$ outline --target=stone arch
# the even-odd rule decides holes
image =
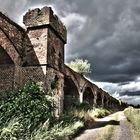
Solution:
[[[93,105],[94,103],[94,95],[92,89],[90,87],[86,87],[84,92],[83,93],[83,102],[88,102],[88,103]]]
[[[81,91],[83,94],[88,86],[91,90],[94,96],[96,96],[96,89],[95,91],[96,87],[94,87],[95,85],[86,80],[84,84],[81,89]]]
[[[21,61],[20,57],[14,46],[11,41],[10,41],[5,33],[1,30],[0,31],[0,44],[1,48],[4,48],[0,50],[3,51],[5,50],[6,54],[7,52],[8,58],[9,56],[15,65],[19,65]]]
[[[79,94],[78,89],[75,83],[70,77],[64,76],[64,109],[65,109],[77,103],[79,103]]]
[[[65,73],[64,74],[68,77],[70,77],[78,88],[80,87],[78,78],[77,77],[77,73],[75,72],[70,68],[66,65],[64,65],[64,69]],[[78,73],[78,75],[79,75],[79,74]]]

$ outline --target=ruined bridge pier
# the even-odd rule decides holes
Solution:
[[[64,64],[64,47],[67,41],[66,38],[67,32],[65,27],[56,15],[55,15],[50,7],[44,7],[40,9],[37,8],[33,10],[27,12],[23,18],[23,21],[27,29],[24,29],[4,15],[5,14],[0,13],[0,95],[5,96],[5,92],[22,86],[27,83],[31,81],[36,81],[42,83],[45,90],[52,91],[56,99],[58,107],[58,114],[62,113],[64,107],[66,108],[70,105],[77,103],[88,102],[92,105],[96,105],[108,107],[120,107],[118,100],[112,97],[107,93],[89,81],[81,75],[75,72]]]

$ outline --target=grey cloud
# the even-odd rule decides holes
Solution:
[[[1,0],[0,3],[1,1],[0,7],[0,11],[1,11],[7,15],[15,21],[19,21],[18,20],[20,16],[21,13],[22,15],[23,10],[24,10],[27,3],[27,0],[21,0],[23,1],[18,0],[17,2],[17,0],[13,0],[11,1],[7,0],[3,1]]]
[[[1,11],[7,15],[9,17],[16,22],[18,22],[22,14],[32,7],[36,6],[36,7],[50,4],[50,1],[52,0],[3,0],[5,1],[1,0],[0,0],[1,4],[0,5],[0,11]]]
[[[84,1],[77,2],[77,10],[80,14],[87,15],[87,21],[83,29],[77,35],[75,39],[76,41],[73,46],[69,46],[69,50],[67,54],[74,54],[78,52],[78,56],[89,59],[93,66],[93,74],[90,76],[93,76],[93,79],[100,81],[117,82],[130,81],[135,79],[139,74],[140,69],[139,65],[140,59],[139,60],[140,51],[139,47],[140,41],[140,31],[139,24],[140,16],[138,15],[139,9],[138,4],[139,6],[140,2],[136,1],[132,3],[132,2],[128,0],[120,1],[102,1],[100,0],[98,1],[95,0],[88,3]],[[68,61],[70,59],[67,57]]]
[[[126,96],[122,96],[121,100],[124,102],[127,102],[128,104],[139,105],[140,104],[140,100],[139,96],[130,96],[124,95]]]

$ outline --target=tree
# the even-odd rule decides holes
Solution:
[[[87,74],[91,73],[91,64],[87,61],[89,60],[78,59],[76,59],[72,61],[66,64],[66,65],[76,72],[83,75],[89,75]]]

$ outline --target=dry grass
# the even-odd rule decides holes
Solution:
[[[103,130],[100,135],[98,139],[96,140],[111,140],[112,136],[113,136],[114,128],[112,125],[107,125]]]

